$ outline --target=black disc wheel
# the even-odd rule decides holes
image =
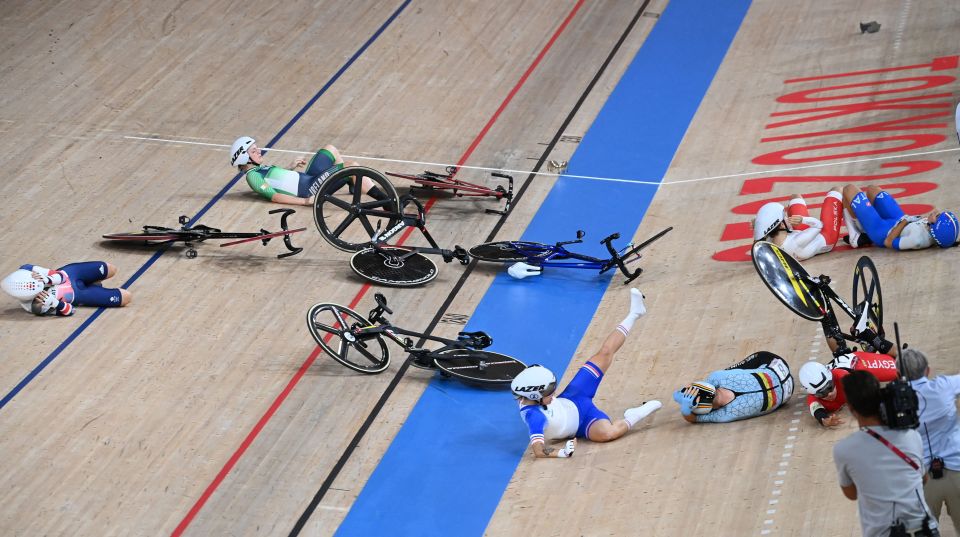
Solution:
[[[389,366],[389,351],[381,333],[371,337],[355,336],[353,329],[357,327],[365,327],[369,325],[367,319],[351,309],[336,304],[322,303],[313,306],[308,310],[307,317],[308,328],[315,341],[325,353],[343,365],[357,372],[368,374],[380,373]]]
[[[371,239],[378,230],[382,233],[393,228],[401,222],[400,216],[399,197],[394,187],[385,176],[373,169],[364,167],[346,167],[326,178],[319,188],[314,203],[314,216],[316,225],[324,239],[334,247],[345,251],[356,252],[370,245]],[[354,187],[358,182],[362,188]]]
[[[415,251],[405,248],[389,246],[381,246],[377,249],[371,248],[359,251],[351,257],[350,264],[353,271],[367,280],[389,286],[400,287],[411,287],[424,284],[434,279],[438,273],[437,265],[428,257]]]
[[[469,254],[476,259],[494,262],[517,262],[540,259],[549,255],[553,249],[548,245],[540,243],[519,241],[500,241],[481,244],[469,249]]]
[[[882,337],[883,333],[883,322],[882,297],[879,277],[875,265],[869,257],[863,255],[858,261],[854,272],[852,293],[853,301],[853,306],[859,312],[863,312],[862,306],[869,309],[867,320],[869,327]]]
[[[442,357],[436,357],[434,361],[441,374],[451,376],[471,385],[498,388],[508,387],[513,379],[526,368],[526,364],[512,357],[491,351],[464,349],[449,349],[441,352]]]

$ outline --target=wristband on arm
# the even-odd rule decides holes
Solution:
[[[824,420],[828,417],[830,413],[824,408],[821,407],[816,409],[813,413],[814,418],[816,418],[820,425],[823,425]]]

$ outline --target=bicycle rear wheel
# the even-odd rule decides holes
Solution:
[[[378,229],[384,231],[391,229],[400,222],[399,196],[391,183],[382,174],[370,168],[360,167],[348,167],[340,170],[324,180],[319,189],[314,201],[314,217],[316,226],[325,240],[336,248],[345,251],[356,252],[370,245],[371,239]],[[355,183],[362,183],[364,179],[369,179],[379,191],[376,198],[354,186]]]
[[[498,241],[478,245],[469,249],[469,254],[478,260],[494,262],[518,262],[545,258],[551,253],[552,247],[542,243],[519,241]]]
[[[137,232],[108,234],[102,235],[103,239],[115,241],[134,242],[142,242],[148,245],[154,245],[181,240],[189,240],[190,236],[186,236],[183,232],[167,228],[162,228],[149,226],[145,226],[145,231]]]
[[[852,298],[853,296],[853,307],[858,308],[863,301],[869,309],[868,320],[875,332],[882,336],[884,332],[882,327],[883,323],[882,297],[879,277],[875,265],[868,256],[862,256],[858,261],[854,272]]]
[[[353,335],[351,328],[355,325],[368,327],[369,321],[358,313],[341,305],[328,303],[320,303],[311,307],[307,313],[307,323],[309,331],[317,343],[325,353],[343,365],[359,373],[372,374],[381,372],[389,366],[389,351],[382,335],[378,334],[372,338],[360,340]]]
[[[509,387],[512,380],[527,367],[524,363],[512,357],[499,353],[481,350],[461,349],[447,349],[439,353],[443,357],[436,357],[434,361],[441,373],[457,378],[465,383],[477,386],[497,388]]]
[[[350,261],[351,268],[355,273],[368,280],[385,285],[399,287],[410,287],[424,284],[434,279],[438,273],[437,265],[427,256],[406,248],[387,246],[382,246],[378,249],[368,248],[353,255]]]

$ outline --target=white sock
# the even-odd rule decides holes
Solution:
[[[662,407],[662,402],[655,400],[644,402],[641,406],[627,409],[624,413],[624,418],[631,428],[645,418],[658,410]]]
[[[631,288],[631,305],[630,312],[627,316],[616,328],[626,337],[632,328],[635,321],[646,313],[643,294],[637,288]]]
[[[845,222],[848,232],[850,244],[852,248],[858,248],[859,238],[862,232],[859,228],[859,224],[847,208],[843,209]]]

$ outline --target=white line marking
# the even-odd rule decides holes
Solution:
[[[823,163],[768,170],[730,174],[670,181],[658,181],[634,178],[616,178],[545,172],[536,172],[536,175],[571,178],[599,181],[626,183],[650,186],[672,185],[723,179],[775,174],[793,171],[862,163],[874,161],[910,158],[941,153],[960,151],[960,148],[945,149],[898,155],[892,155],[845,161]],[[230,145],[205,142],[196,142],[180,139],[173,139],[148,136],[136,136],[124,135],[123,139],[223,148],[229,149]],[[356,155],[342,155],[346,159],[363,160],[442,167],[455,166],[455,164],[385,158]],[[478,166],[462,166],[458,168],[485,171],[495,171],[519,174],[531,174],[531,170],[523,170]],[[289,150],[274,148],[262,148],[274,152],[304,155],[311,154],[316,151]]]

